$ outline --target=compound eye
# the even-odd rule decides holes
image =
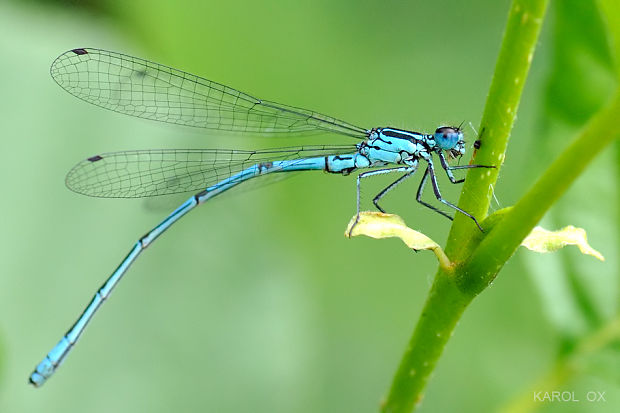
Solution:
[[[437,128],[434,135],[437,145],[442,149],[448,150],[454,148],[458,142],[462,137],[462,133],[458,128],[450,127],[444,126]]]
[[[448,135],[456,133],[458,133],[456,129],[452,127],[442,126],[443,127],[438,127],[435,132],[435,135],[441,134],[445,136],[443,137],[448,137]]]

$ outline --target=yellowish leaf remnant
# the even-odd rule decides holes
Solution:
[[[521,245],[533,251],[542,253],[553,252],[567,245],[576,245],[583,254],[591,255],[600,260],[604,261],[603,255],[594,249],[588,244],[586,232],[584,229],[575,227],[569,225],[558,231],[549,231],[541,227],[535,227],[527,237],[523,241]]]
[[[410,248],[416,251],[423,250],[431,250],[436,255],[440,265],[444,270],[449,271],[453,270],[453,265],[440,246],[427,236],[408,227],[402,218],[397,215],[365,211],[352,218],[345,233],[346,237],[365,235],[376,239],[398,237]],[[568,226],[558,231],[548,231],[541,227],[535,227],[523,241],[521,245],[532,251],[543,253],[553,252],[567,245],[576,245],[582,253],[593,256],[604,262],[604,256],[588,244],[585,229]]]
[[[344,235],[348,237],[363,235],[378,239],[382,238],[397,237],[401,239],[408,247],[416,251],[423,250],[432,250],[438,259],[441,267],[446,270],[452,270],[452,264],[439,245],[427,236],[408,227],[405,223],[402,218],[397,215],[378,212],[360,212],[359,216],[354,216],[351,220]]]

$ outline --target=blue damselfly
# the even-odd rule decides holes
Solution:
[[[294,135],[325,132],[344,135],[358,140],[356,144],[294,147],[251,151],[245,150],[200,149],[194,150],[143,150],[106,153],[90,157],[77,164],[67,175],[66,185],[75,192],[96,197],[134,198],[198,191],[139,240],[97,292],[76,322],[35,369],[29,378],[32,384],[39,387],[51,376],[67,355],[99,308],[141,252],[179,219],[197,206],[246,181],[269,174],[316,170],[345,175],[357,170],[375,168],[357,175],[357,212],[360,212],[360,184],[362,179],[378,174],[401,173],[400,177],[374,197],[373,204],[384,213],[378,202],[391,189],[414,174],[421,162],[425,170],[416,195],[418,202],[451,219],[450,215],[422,200],[422,192],[429,178],[436,198],[443,204],[469,217],[482,230],[475,217],[442,198],[435,174],[434,154],[452,183],[460,183],[451,172],[456,169],[487,167],[480,165],[449,166],[446,157],[460,157],[466,152],[461,127],[441,126],[431,135],[388,127],[367,129],[312,111],[256,98],[224,85],[166,66],[119,53],[89,48],[71,50],[58,57],[51,66],[51,75],[60,86],[76,97],[103,108],[138,117],[186,126],[256,135]]]

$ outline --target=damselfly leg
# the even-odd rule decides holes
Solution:
[[[429,162],[428,165],[417,192],[416,200],[423,205],[437,212],[453,221],[453,217],[433,206],[421,200],[421,197],[428,177],[430,176],[435,196],[437,200],[463,214],[471,218],[480,230],[482,233],[484,231],[475,217],[455,205],[444,199],[441,194],[434,170],[432,162]]]
[[[383,209],[377,202],[386,195],[390,191],[405,180],[413,175],[417,169],[418,164],[416,160],[414,167],[413,165],[404,175],[400,177],[385,188],[373,198],[373,203],[377,209],[384,213],[386,212]]]
[[[468,169],[479,168],[495,168],[495,166],[489,165],[480,165],[476,164],[462,165],[450,166],[445,158],[444,154],[440,152],[439,156],[442,168],[445,170],[448,177],[452,184],[457,184],[465,182],[465,178],[459,179],[457,180],[454,176],[452,172],[454,170]]]

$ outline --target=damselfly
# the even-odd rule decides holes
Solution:
[[[332,146],[309,146],[250,151],[242,150],[150,150],[114,152],[93,156],[79,163],[67,174],[66,183],[71,190],[88,196],[126,198],[155,196],[199,190],[139,240],[97,292],[79,318],[58,343],[36,367],[29,380],[33,385],[40,386],[51,376],[67,355],[99,308],[140,253],[179,219],[197,206],[246,181],[269,174],[316,170],[345,175],[357,170],[375,168],[357,175],[357,212],[360,212],[360,184],[362,179],[378,174],[401,173],[399,178],[380,192],[373,200],[374,205],[384,213],[378,201],[399,183],[412,176],[422,161],[425,169],[416,196],[418,202],[452,220],[451,216],[422,200],[422,193],[429,178],[436,198],[445,205],[469,217],[482,230],[473,216],[442,198],[435,174],[434,154],[452,183],[461,183],[452,174],[455,169],[490,167],[481,165],[449,166],[445,156],[458,157],[466,153],[461,127],[441,126],[431,135],[387,127],[365,129],[316,112],[256,98],[224,85],[160,64],[118,53],[90,48],[71,50],[58,57],[51,66],[51,75],[58,84],[72,95],[98,106],[137,117],[201,128],[259,135],[296,135],[308,133],[332,132],[360,140],[356,144]]]

